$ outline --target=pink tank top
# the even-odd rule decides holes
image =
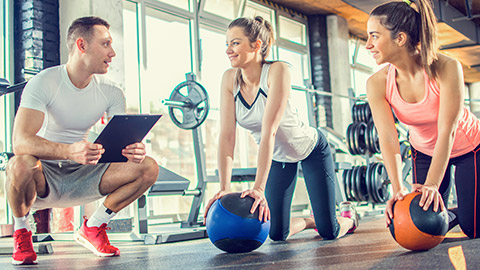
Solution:
[[[390,104],[398,119],[409,128],[410,143],[414,148],[427,155],[432,156],[438,135],[437,122],[439,113],[440,97],[440,90],[436,80],[430,80],[424,70],[425,84],[425,91],[424,98],[420,101],[416,103],[408,103],[400,96],[396,82],[396,68],[392,65],[390,65],[387,76],[386,89],[386,99]],[[480,144],[480,122],[470,111],[463,107],[463,111],[459,120],[455,138],[451,154],[451,158],[460,156],[474,150],[476,146]]]

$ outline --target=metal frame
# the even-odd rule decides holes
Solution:
[[[454,21],[465,20],[471,20],[476,18],[480,18],[480,15],[472,15],[472,8],[473,0],[465,0],[465,6],[466,16],[462,16],[457,18],[454,18]],[[447,5],[449,5],[449,1],[447,0]]]
[[[12,81],[14,62],[10,60],[13,59],[13,50],[11,49],[13,44],[13,16],[9,15],[13,13],[13,0],[2,0],[2,11],[3,27],[2,31],[3,39],[3,51],[1,52],[4,56],[4,62],[0,64],[3,66],[4,73],[4,77]],[[14,95],[7,95],[2,98],[4,105],[4,123],[5,132],[3,136],[5,142],[4,151],[12,151],[12,140],[11,136],[13,128],[14,112]],[[5,201],[5,206],[6,220],[7,224],[13,224],[13,219],[11,215],[11,211],[6,200]]]
[[[474,42],[474,44],[479,45],[480,43],[480,28],[475,22],[471,21],[472,16],[466,17],[459,11],[448,3],[448,1],[442,0],[436,0],[434,7],[434,12],[439,22],[444,22]],[[458,48],[453,46],[446,46],[441,48],[440,50]],[[468,0],[464,0],[467,2],[468,4]],[[469,7],[467,4],[467,8]]]

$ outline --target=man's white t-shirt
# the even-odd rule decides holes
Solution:
[[[124,114],[126,109],[124,92],[112,82],[100,76],[94,75],[88,86],[82,89],[75,87],[70,80],[65,65],[61,65],[45,69],[31,79],[24,88],[21,100],[20,107],[37,110],[43,112],[45,116],[43,125],[37,135],[50,141],[69,144],[80,141],[87,138],[88,131],[106,112],[108,119],[116,114]]]

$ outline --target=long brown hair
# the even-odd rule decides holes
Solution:
[[[254,18],[244,17],[238,18],[234,20],[228,25],[228,29],[235,27],[239,27],[243,29],[244,33],[252,44],[258,40],[262,40],[262,48],[261,46],[260,51],[262,58],[262,63],[267,63],[266,59],[270,52],[271,47],[274,42],[274,34],[272,25],[268,21],[264,20],[261,16],[257,16]],[[244,82],[240,71],[237,72],[235,80],[235,85],[238,86],[242,85]]]
[[[426,71],[430,78],[436,77],[436,73],[432,65],[438,58],[437,53],[437,29],[436,18],[432,8],[432,4],[430,0],[409,0],[413,4],[408,4],[407,1],[397,1],[384,4],[378,6],[371,11],[370,16],[378,17],[382,26],[390,30],[392,39],[397,38],[400,32],[404,32],[408,37],[407,47],[413,54],[417,49],[420,44],[419,63]]]

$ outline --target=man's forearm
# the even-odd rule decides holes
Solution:
[[[31,137],[14,140],[13,145],[13,150],[15,155],[31,155],[36,157],[40,159],[51,160],[62,160],[69,159],[69,144],[58,143],[50,141],[38,136],[33,136]]]

